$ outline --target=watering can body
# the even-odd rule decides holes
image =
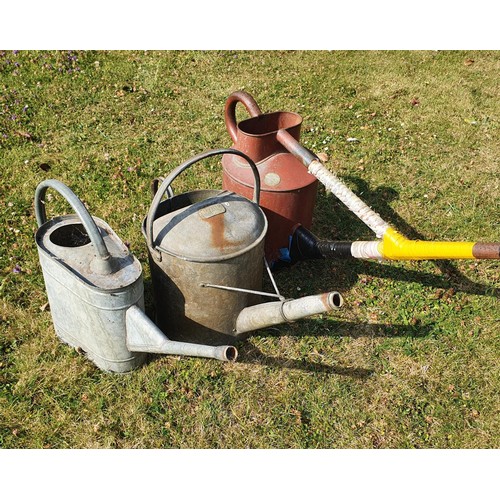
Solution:
[[[39,219],[39,226],[35,237],[56,335],[65,343],[86,353],[87,357],[104,371],[119,372],[129,372],[144,363],[146,354],[141,352],[131,352],[126,345],[126,311],[134,305],[144,310],[142,269],[140,264],[125,245],[107,224],[97,217],[88,218],[87,214],[59,216],[47,221],[43,212]],[[102,261],[90,239],[89,234],[82,222],[82,216],[86,226],[92,225],[97,231],[109,253],[108,262],[112,262],[109,272],[102,269]],[[55,187],[71,198],[72,194],[63,184],[52,181],[43,184],[37,191],[36,203],[39,208],[46,187]]]
[[[148,241],[148,250],[156,309],[155,322],[168,337],[176,340],[215,345],[232,344],[241,336],[235,335],[234,328],[239,313],[245,308],[256,303],[258,299],[257,295],[235,291],[240,289],[261,290],[263,274],[264,241],[267,230],[267,220],[258,205],[239,195],[223,190],[202,190],[185,193],[160,201],[170,182],[184,169],[180,168],[168,177],[157,192],[148,215],[143,222],[143,233]],[[151,225],[152,232],[148,240],[148,220]]]
[[[262,286],[264,245],[264,238],[267,228],[267,223],[263,214],[259,209],[244,213],[245,223],[231,228],[231,220],[239,210],[248,210],[250,202],[242,197],[221,190],[216,196],[168,213],[154,221],[153,233],[156,237],[168,226],[168,230],[160,244],[161,256],[155,251],[149,251],[149,257],[156,309],[155,323],[171,338],[182,341],[216,345],[233,344],[236,339],[233,332],[237,317],[242,309],[256,303],[256,295],[233,292],[209,286],[216,285],[241,289],[259,290]],[[174,205],[186,196],[180,195],[161,203]]]
[[[278,141],[279,130],[285,130],[299,142],[302,119],[300,115],[290,112],[277,112],[262,114],[258,106],[250,95],[244,92],[235,92],[226,100],[225,115],[226,126],[233,142],[232,147],[245,153],[256,163],[261,179],[261,187],[260,204],[272,229],[266,237],[265,252],[268,262],[273,263],[282,256],[281,251],[289,247],[289,238],[295,227],[299,224],[307,228],[311,227],[317,192],[318,180],[307,172],[302,163]],[[252,172],[248,165],[236,156],[224,155],[222,160],[223,172],[223,188],[250,198],[252,194]],[[235,106],[240,102],[245,106],[252,117],[237,123],[235,116]]]

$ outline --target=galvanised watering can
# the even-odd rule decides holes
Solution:
[[[269,220],[269,236],[266,242],[266,254],[273,268],[296,263],[301,260],[331,258],[349,258],[401,260],[468,259],[500,259],[500,243],[433,241],[410,240],[395,229],[345,185],[342,180],[324,166],[316,155],[300,144],[299,137],[301,117],[295,113],[281,112],[262,114],[259,107],[251,95],[243,91],[236,91],[228,97],[225,107],[225,123],[234,146],[249,155],[257,164],[265,186],[261,204]],[[368,241],[334,241],[318,239],[310,230],[318,180],[373,231],[378,240]],[[249,168],[226,156],[223,160],[223,187],[249,198]],[[236,123],[235,108],[238,103],[243,103],[252,118]]]
[[[236,360],[237,350],[231,346],[216,347],[183,343],[169,340],[144,313],[144,298],[142,269],[140,263],[129,251],[127,247],[103,220],[91,216],[83,204],[69,187],[57,180],[45,180],[38,185],[35,195],[35,209],[37,222],[39,226],[35,236],[53,321],[56,333],[63,342],[84,351],[89,359],[102,370],[114,372],[128,372],[142,365],[146,359],[146,353],[157,353],[209,357],[224,360]],[[47,188],[56,189],[69,203],[76,213],[47,220],[44,201]]]
[[[156,308],[155,322],[170,338],[209,345],[232,344],[257,329],[336,309],[342,305],[342,297],[337,291],[293,300],[285,300],[277,289],[272,274],[268,271],[277,293],[261,292],[265,262],[264,245],[268,223],[259,203],[260,195],[260,179],[256,165],[245,153],[232,149],[216,149],[199,154],[176,168],[165,177],[157,190],[142,227],[147,242]],[[247,164],[253,178],[252,202],[243,196],[224,190],[203,190],[184,193],[162,200],[176,178],[187,169],[199,161],[217,155],[236,156]],[[260,303],[259,296],[271,296],[278,301]]]

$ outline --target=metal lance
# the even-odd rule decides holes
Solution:
[[[318,180],[375,233],[376,241],[339,241],[321,240],[311,233],[312,207],[292,191],[288,192],[285,204],[278,189],[269,192],[264,208],[270,212],[270,234],[279,234],[279,238],[270,240],[267,252],[271,258],[274,267],[291,264],[301,260],[321,258],[349,258],[402,260],[467,259],[500,259],[500,243],[429,241],[410,240],[395,229],[361,199],[332,172],[325,167],[316,155],[300,144],[298,128],[302,120],[299,115],[287,112],[263,113],[251,95],[243,91],[237,91],[229,96],[226,102],[225,113],[226,126],[235,146],[246,152],[256,161],[259,168],[270,164],[270,158],[274,159],[273,168],[277,169],[278,157],[284,152],[290,155],[303,166],[311,178]],[[230,185],[234,191],[246,195],[246,180],[244,170],[223,160],[224,171],[223,186]],[[252,118],[237,123],[235,113],[236,103],[243,103]],[[279,177],[282,183],[290,182],[297,174],[289,172],[288,177]],[[294,186],[296,193],[302,192],[300,186]],[[266,175],[272,176],[273,172],[268,171]]]

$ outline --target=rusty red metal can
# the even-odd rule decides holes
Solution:
[[[302,117],[294,112],[275,112],[263,114],[252,96],[245,92],[239,90],[228,97],[225,108],[225,124],[233,142],[232,147],[245,153],[256,163],[261,181],[261,190],[260,205],[268,220],[269,228],[265,243],[265,255],[270,265],[282,259],[286,261],[290,238],[296,226],[301,225],[309,229],[312,224],[313,212],[316,200],[318,180],[308,173],[304,165],[279,142],[277,136],[279,131],[283,129],[299,142]],[[224,155],[222,160],[223,172],[223,188],[251,199],[253,192],[253,174],[247,164],[234,155]],[[237,103],[243,103],[251,117],[237,123],[235,111]]]

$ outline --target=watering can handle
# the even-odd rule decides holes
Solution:
[[[259,106],[251,95],[244,91],[236,91],[227,98],[225,106],[225,119],[226,127],[234,143],[236,142],[237,136],[237,125],[235,112],[237,103],[240,102],[245,106],[251,117],[254,117],[263,114]]]
[[[80,219],[92,243],[96,249],[101,260],[108,262],[110,259],[110,254],[106,246],[102,236],[95,222],[81,201],[70,188],[60,181],[54,179],[50,179],[41,182],[38,186],[35,193],[35,210],[36,218],[39,228],[47,221],[44,201],[46,192],[48,188],[55,189],[66,199]]]
[[[215,149],[204,152],[193,157],[174,169],[168,176],[164,178],[158,189],[157,189],[147,216],[146,227],[146,236],[149,247],[153,249],[153,223],[155,219],[156,213],[160,203],[167,190],[171,189],[171,185],[175,178],[188,168],[198,161],[217,155],[232,154],[242,157],[248,162],[253,172],[255,181],[253,197],[252,201],[259,205],[260,197],[260,178],[258,170],[253,160],[244,153],[235,149]]]
[[[160,186],[164,179],[164,177],[158,177],[154,179],[153,180],[150,187],[151,193],[151,199],[153,199],[155,195],[158,190],[159,185]],[[169,186],[167,190],[167,192],[168,198],[172,198],[174,195],[173,189]]]

